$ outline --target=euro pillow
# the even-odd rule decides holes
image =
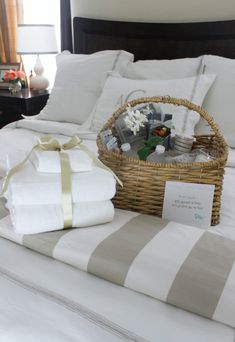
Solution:
[[[214,119],[219,126],[221,131],[225,138],[225,139],[229,146],[235,148],[235,111],[234,107],[235,87],[235,60],[225,58],[221,57],[211,56],[205,56],[205,64],[204,73],[207,74],[214,73],[217,75],[216,80],[208,92],[204,102],[203,106],[209,113]],[[204,125],[203,120],[200,120],[197,129],[197,134],[203,133],[203,132],[207,133],[204,129]]]
[[[133,55],[125,51],[118,50],[116,51],[105,51],[102,53],[91,55],[65,55],[59,61],[54,86],[52,90],[46,106],[43,109],[37,117],[39,119],[52,121],[67,122],[79,124],[83,124],[89,117],[95,104],[101,93],[103,85],[107,76],[107,71],[114,70],[122,73],[122,69],[128,62],[133,60]]]
[[[115,110],[116,110],[127,101],[141,97],[152,96],[162,96],[167,95],[175,97],[188,99],[198,105],[201,105],[206,94],[215,79],[215,75],[202,75],[195,77],[172,80],[133,80],[125,78],[112,74],[107,78],[101,95],[94,108],[92,121],[91,124],[91,130],[95,132],[99,132]],[[173,123],[177,132],[189,135],[194,134],[194,128],[200,118],[199,114],[193,111],[189,111],[185,107],[169,105],[161,105],[164,112],[173,114]]]
[[[103,55],[104,56],[109,53],[115,52],[115,50],[105,50],[96,52],[92,54],[74,54],[67,50],[65,50],[60,53],[56,55],[56,63],[57,67],[62,63],[66,62],[77,61],[88,58],[92,57],[99,56]],[[133,61],[133,57],[134,57],[133,55],[132,59]]]
[[[234,59],[229,58],[216,55],[203,55],[203,64],[206,64],[212,62],[222,62],[226,64],[227,63],[234,62]]]
[[[155,79],[153,80],[160,79],[173,79],[190,77],[195,76],[199,73],[200,67],[202,61],[202,57],[198,57],[194,58],[187,58],[167,60],[142,60],[135,62],[129,62],[126,67],[124,74],[124,77],[132,79]]]

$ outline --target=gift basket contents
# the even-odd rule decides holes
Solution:
[[[174,127],[172,121],[173,115],[164,113],[159,105],[155,103],[150,103],[143,105],[138,105],[133,108],[129,105],[126,107],[126,111],[115,121],[113,130],[111,129],[104,130],[100,133],[101,141],[107,149],[133,158],[145,161],[159,163],[181,163],[206,162],[215,159],[206,148],[193,149],[194,137],[186,134],[174,132]]]
[[[209,114],[200,107],[186,100],[166,97],[147,97],[131,101],[117,110],[105,125],[99,134],[97,140],[100,160],[114,171],[123,183],[123,188],[118,187],[116,195],[113,200],[116,207],[133,210],[138,212],[162,216],[163,205],[166,182],[171,181],[211,185],[215,186],[211,219],[211,225],[219,224],[221,195],[224,170],[227,157],[227,145],[217,126]],[[178,111],[167,112],[163,110],[165,103],[185,109],[185,113],[194,112],[209,124],[211,131],[209,135],[195,136],[184,131],[175,129],[174,122],[176,121],[174,115],[178,115]]]

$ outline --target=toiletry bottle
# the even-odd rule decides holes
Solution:
[[[28,80],[28,85],[30,89],[31,87],[31,81],[33,77],[33,72],[31,69],[30,74],[28,78],[29,82]]]
[[[137,152],[135,150],[131,149],[131,145],[129,143],[125,143],[121,145],[121,149],[122,153],[130,157],[136,158],[139,159]]]
[[[157,145],[154,152],[152,153],[147,157],[147,161],[150,162],[160,163],[164,163],[166,162],[165,157],[165,147],[162,145]]]

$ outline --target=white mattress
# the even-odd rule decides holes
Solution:
[[[0,303],[0,340],[5,342],[32,341],[60,342],[75,341],[129,341],[192,342],[197,341],[204,342],[234,342],[234,329],[176,308],[149,297],[105,281],[17,245],[0,238],[0,286],[1,290]],[[232,207],[235,200],[235,168],[226,168],[222,207],[221,224],[213,229],[220,234],[235,239],[235,212]],[[5,147],[0,152],[0,169],[4,170],[5,156],[8,152],[29,150],[35,142],[35,136],[41,136],[41,133],[24,129],[7,128],[0,131],[0,144]],[[87,146],[96,150],[95,141],[86,141]],[[230,162],[232,166],[235,159],[235,151],[230,151]],[[69,138],[60,136],[59,137],[66,140]]]

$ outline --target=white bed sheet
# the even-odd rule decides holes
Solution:
[[[196,341],[207,342],[234,342],[234,329],[173,307],[154,299],[118,286],[31,251],[0,238],[0,287],[2,295],[0,301],[0,338],[4,337],[3,342],[16,342],[21,338],[27,341],[111,341],[127,340],[128,334],[134,337],[133,341],[143,341],[141,340],[168,342],[183,341],[192,342]],[[42,133],[22,128],[7,127],[0,131],[0,146],[4,146],[0,152],[0,169],[4,175],[6,154],[19,151],[28,151],[35,143],[36,137],[42,136]],[[227,167],[226,171],[221,212],[221,223],[210,230],[235,240],[235,212],[232,207],[235,200],[235,167]],[[102,319],[111,321],[111,330],[102,323],[101,328],[95,323],[82,316],[77,311],[78,304],[101,316]],[[98,151],[94,140],[85,140],[86,145],[94,151]],[[235,150],[230,150],[229,166],[235,165]],[[63,301],[58,300],[58,295],[63,296],[74,308],[64,306]],[[70,137],[53,134],[63,142],[67,141]],[[48,291],[52,293],[53,301],[45,295]],[[49,313],[43,316],[42,312]]]

